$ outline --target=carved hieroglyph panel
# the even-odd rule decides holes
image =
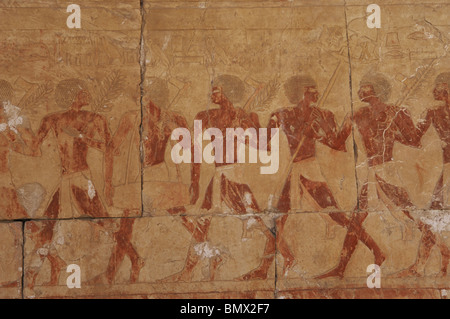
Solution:
[[[0,262],[0,298],[4,299],[15,298],[21,298],[22,294],[22,247],[23,243],[22,228],[22,223],[1,223],[0,228],[1,255]]]
[[[343,127],[344,118],[349,118],[351,110],[344,8],[301,6],[294,2],[291,6],[278,7],[267,1],[255,7],[237,6],[235,2],[218,1],[205,4],[187,3],[181,7],[160,2],[146,4],[145,43],[145,65],[143,119],[143,204],[145,213],[155,215],[171,213],[203,214],[214,211],[230,214],[244,214],[271,210],[287,212],[352,209],[356,204],[356,195],[352,139],[348,125]],[[252,164],[247,154],[245,163],[236,163],[232,147],[226,148],[226,128],[254,129],[257,133],[259,128],[279,129],[279,134],[270,141],[279,140],[279,167],[271,162],[273,170],[270,174],[262,174],[260,169],[271,165],[262,163],[260,157]],[[194,151],[186,159],[195,162],[195,150],[199,150],[198,163],[174,163],[172,152],[178,141],[170,139],[174,128],[183,128],[189,131]],[[219,144],[223,146],[223,158],[215,148],[216,163],[209,163],[202,152],[208,154],[208,136],[196,133],[217,128],[224,139]],[[309,86],[318,91],[311,101],[302,103],[304,89]],[[251,148],[261,154],[261,149],[250,142],[245,146],[246,153]],[[232,164],[225,159],[230,156]]]
[[[2,219],[21,218],[67,218],[83,216],[121,216],[126,209],[133,214],[140,209],[140,180],[139,135],[133,134],[131,128],[118,126],[122,119],[132,119],[134,128],[139,126],[140,80],[139,49],[141,16],[138,1],[114,2],[87,1],[81,5],[81,28],[70,29],[66,23],[71,12],[67,12],[67,4],[56,1],[7,1],[0,9],[2,75],[0,80],[2,104],[0,114],[0,167],[2,195],[0,214]],[[116,134],[125,130],[131,132],[122,139],[125,134]]]
[[[200,298],[204,297],[229,298],[253,298],[258,297],[273,298],[275,274],[274,267],[275,251],[271,256],[264,256],[266,234],[247,227],[247,223],[235,217],[206,217],[202,218],[182,217],[146,217],[142,218],[114,218],[89,221],[73,220],[26,222],[26,231],[24,290],[26,298],[70,297],[152,297],[178,298],[189,296]],[[81,273],[81,289],[69,289],[66,284],[70,273],[66,272],[67,266],[73,264],[79,265]],[[267,257],[271,257],[271,266],[264,279],[244,280],[244,276],[267,260]],[[50,242],[44,239],[48,229],[54,229],[53,238]],[[187,229],[195,229],[193,237]],[[208,236],[203,239],[202,234],[207,230]]]

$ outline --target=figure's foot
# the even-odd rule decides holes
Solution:
[[[449,259],[447,258],[442,258],[442,259],[441,263],[442,262],[440,274],[444,277],[447,276],[447,270],[449,263]]]
[[[417,266],[414,264],[408,268],[393,275],[394,278],[398,278],[413,277],[422,277],[422,273],[421,275],[417,270]]]
[[[285,257],[284,259],[283,272],[283,276],[287,276],[288,272],[293,268],[296,263],[295,264],[295,259],[292,257]]]
[[[345,268],[343,267],[339,267],[339,266],[319,276],[315,277],[315,279],[324,279],[330,277],[339,277],[341,280],[344,276]]]
[[[44,286],[56,286],[58,284],[58,280],[56,279],[51,279],[51,280],[42,284]]]
[[[135,283],[138,279],[140,271],[144,266],[145,265],[145,261],[141,258],[139,257],[135,268],[133,269],[130,277],[130,281],[131,283]]]
[[[0,287],[7,288],[13,288],[18,286],[19,284],[19,282],[17,281],[10,281],[12,282],[8,282],[0,283]]]
[[[443,277],[447,276],[447,270],[450,260],[450,249],[446,246],[442,249],[441,247],[441,253],[442,257],[441,262],[441,274]]]
[[[213,281],[215,278],[216,272],[224,263],[224,258],[218,255],[215,255],[210,261],[210,281]]]
[[[253,280],[258,279],[263,279],[261,280],[267,279],[268,271],[268,267],[263,264],[255,269],[242,276],[237,278],[236,280],[243,281]]]
[[[85,285],[89,286],[102,285],[111,285],[113,280],[113,278],[112,278],[109,280],[106,275],[106,273],[102,273],[85,282]]]

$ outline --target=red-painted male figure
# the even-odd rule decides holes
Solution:
[[[351,131],[351,122],[349,118],[345,119],[343,126],[339,129],[336,123],[334,115],[329,111],[319,108],[314,104],[318,102],[319,95],[315,81],[308,75],[300,75],[289,78],[284,87],[286,95],[291,103],[296,104],[296,106],[279,110],[272,114],[268,128],[280,127],[286,135],[293,160],[292,168],[283,188],[277,207],[280,212],[294,211],[301,208],[306,196],[310,197],[315,204],[316,209],[339,209],[336,201],[321,172],[319,165],[315,159],[316,153],[315,143],[318,141],[338,151],[346,151],[345,142]],[[365,244],[374,254],[376,258],[382,254],[378,246],[361,225],[354,226],[344,213],[334,212],[328,212],[320,215],[328,223],[329,218],[341,226],[349,229],[353,227],[357,228],[358,234],[357,238]],[[283,215],[277,222],[279,233],[277,237],[281,237],[288,215]],[[290,268],[294,260],[285,258],[285,269]],[[289,250],[288,246],[279,248]]]
[[[52,220],[43,221],[41,228],[34,222],[27,223],[27,230],[31,232],[31,237],[35,244],[35,250],[39,259],[27,273],[27,282],[29,287],[33,288],[39,270],[46,257],[50,261],[51,267],[50,285],[55,285],[64,262],[56,253],[53,243],[54,228],[60,213],[71,216],[107,217],[108,214],[92,181],[87,159],[87,154],[89,147],[96,147],[103,150],[102,145],[109,144],[110,136],[106,120],[101,116],[93,112],[82,110],[90,101],[90,95],[84,82],[77,79],[70,79],[59,82],[55,91],[56,101],[59,106],[68,110],[48,115],[44,117],[36,135],[20,129],[23,147],[16,145],[15,150],[19,151],[31,148],[31,154],[38,157],[41,153],[40,147],[49,133],[53,132],[57,142],[61,165],[61,177],[60,182],[57,186],[45,211],[44,216]],[[102,225],[102,221],[97,224]]]
[[[178,190],[175,184],[169,180],[169,174],[165,160],[165,154],[172,131],[177,128],[188,128],[187,123],[184,117],[168,110],[169,102],[169,92],[167,81],[157,78],[150,78],[147,90],[150,100],[143,110],[142,125],[142,143],[144,155],[143,162],[143,174],[137,165],[133,173],[132,154],[139,157],[140,143],[140,112],[136,111],[129,112],[122,116],[117,129],[110,143],[107,147],[108,161],[106,169],[107,180],[106,185],[108,202],[115,206],[126,206],[141,210],[140,191],[142,186],[141,176],[144,183],[144,210],[149,208],[165,210],[175,215],[177,207],[183,202],[170,195]],[[138,278],[140,270],[144,265],[144,261],[140,258],[136,250],[130,242],[131,241],[134,218],[122,219],[118,231],[114,236],[118,245],[113,250],[108,266],[106,274],[108,282],[112,282],[119,267],[125,256],[128,255],[132,263],[131,282],[135,282]],[[121,185],[113,185],[113,175],[114,167],[119,165],[114,157],[123,155],[127,158],[125,175],[129,177],[124,178]],[[123,194],[138,195],[138,200],[134,199],[123,204],[123,197],[115,196]],[[148,183],[157,183],[157,187],[151,187]],[[125,209],[126,216],[130,213],[130,209]],[[177,196],[182,199],[182,193]]]
[[[389,82],[380,74],[368,74],[362,79],[358,93],[361,101],[369,104],[357,111],[353,117],[367,154],[368,167],[367,176],[363,177],[363,181],[359,196],[359,207],[363,212],[354,213],[344,242],[339,263],[336,268],[324,274],[320,278],[335,276],[343,277],[345,269],[352,255],[361,236],[360,229],[364,221],[368,215],[369,203],[371,199],[371,186],[374,186],[373,192],[378,200],[377,202],[386,206],[394,217],[404,224],[408,228],[408,224],[415,223],[423,234],[421,243],[425,244],[434,238],[433,233],[419,220],[415,220],[410,213],[410,209],[415,208],[406,190],[397,185],[402,184],[396,173],[396,167],[393,161],[393,151],[394,143],[398,142],[408,146],[419,147],[421,135],[420,130],[416,128],[408,111],[404,108],[386,104],[391,88]],[[384,262],[385,258],[384,254],[378,253],[375,257],[375,264],[380,265]],[[402,212],[398,213],[396,208],[400,208]]]
[[[5,217],[13,219],[23,218],[27,218],[27,213],[19,202],[16,190],[12,182],[11,174],[9,168],[9,156],[12,149],[14,149],[14,142],[17,137],[17,131],[14,126],[10,128],[10,115],[7,113],[14,113],[18,111],[15,106],[11,104],[13,96],[13,89],[10,83],[4,80],[0,80],[0,217],[5,218]]]
[[[441,175],[434,190],[430,207],[433,210],[440,210],[442,211],[430,211],[427,216],[422,216],[425,223],[420,226],[432,232],[433,224],[433,220],[444,218],[444,214],[449,214],[442,210],[448,208],[449,204],[449,198],[450,141],[450,72],[446,72],[438,75],[435,81],[435,87],[433,91],[434,100],[441,102],[442,104],[435,108],[428,110],[423,121],[420,121],[418,127],[421,133],[424,134],[432,124],[436,130],[442,143],[443,157],[443,167]],[[446,231],[449,226],[440,226],[444,229],[438,229],[434,232],[434,236],[430,236],[428,241],[421,241],[417,258],[414,264],[406,270],[405,275],[419,275],[424,269],[426,263],[430,256],[432,247],[438,245],[441,255],[441,273],[444,277],[447,273],[447,269],[450,258],[450,251],[440,233],[440,231]],[[431,225],[427,224],[427,221],[431,221]]]
[[[227,149],[223,154],[223,160],[215,161],[215,174],[208,185],[199,185],[201,163],[194,163],[192,169],[192,180],[191,189],[192,199],[191,204],[196,205],[200,209],[212,210],[219,209],[220,211],[227,210],[235,214],[259,213],[260,209],[252,192],[247,184],[240,183],[234,180],[232,164],[227,158],[233,150],[234,157],[232,162],[238,163],[237,142],[232,150]],[[244,84],[239,78],[229,75],[222,75],[215,80],[210,100],[220,108],[199,112],[194,120],[201,121],[203,131],[212,128],[220,130],[222,138],[227,136],[227,129],[233,129],[242,128],[243,130],[254,129],[258,132],[260,125],[257,113],[248,112],[241,108],[233,106],[242,99],[244,92]],[[177,280],[189,280],[194,269],[202,257],[197,251],[202,247],[208,244],[207,240],[211,217],[198,218],[194,219],[185,217],[185,225],[190,227],[194,241],[191,245],[185,265],[181,272],[169,278]],[[263,223],[262,218],[255,216],[259,228],[267,238],[264,255],[265,260],[268,254],[271,258],[275,256],[275,237],[271,230]],[[267,278],[268,267],[263,269],[259,267],[238,279],[244,280],[258,278],[263,279]],[[210,261],[210,279],[214,278],[215,271],[222,261],[219,250],[213,247],[209,249],[217,252]],[[250,145],[250,147],[258,148],[258,145]],[[224,146],[225,150],[225,140],[223,140]]]

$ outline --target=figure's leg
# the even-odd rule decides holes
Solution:
[[[336,276],[342,278],[348,263],[350,260],[354,252],[359,241],[363,242],[373,253],[375,257],[375,263],[380,266],[384,262],[385,257],[380,248],[369,234],[365,230],[362,225],[368,214],[367,212],[362,212],[358,213],[354,212],[349,220],[344,213],[331,213],[328,215],[340,225],[347,228],[347,233],[344,242],[338,266],[326,273],[317,277],[319,279]],[[368,183],[365,183],[362,188],[359,196],[360,208],[367,211],[368,205]]]
[[[336,277],[343,278],[346,267],[352,256],[356,248],[359,239],[358,236],[357,230],[368,215],[367,211],[363,213],[353,213],[351,220],[344,242],[340,257],[339,264],[335,268],[328,272],[315,278],[321,279],[329,277]]]
[[[66,264],[58,255],[54,254],[49,251],[47,257],[50,263],[51,269],[51,276],[50,280],[46,285],[52,286],[58,284],[58,281],[61,270]]]
[[[258,267],[254,269],[242,276],[236,279],[239,280],[265,279],[267,279],[268,271],[273,262],[275,257],[276,247],[276,240],[275,235],[264,223],[261,218],[255,217],[259,225],[259,228],[263,233],[266,237],[266,243],[263,254],[261,263]]]
[[[365,230],[362,225],[362,224],[367,216],[356,214],[350,219],[346,218],[345,213],[338,213],[336,212],[332,213],[328,213],[329,217],[341,226],[352,230],[353,234],[349,234],[349,237],[346,242],[350,245],[358,244],[351,238],[356,235],[360,241],[364,243],[374,254],[376,261],[384,260],[384,256],[377,244],[369,234]],[[301,176],[302,183],[310,194],[320,207],[324,208],[331,207],[338,208],[337,204],[330,189],[325,182],[313,182]],[[364,210],[368,208],[367,194],[368,190],[368,185],[367,183],[363,185],[360,196],[360,208]],[[354,251],[355,247],[351,246],[349,251]]]
[[[444,209],[444,187],[443,183],[444,173],[442,173],[437,183],[433,192],[432,200],[431,202],[430,209],[437,210]]]
[[[39,271],[45,259],[45,256],[39,254],[37,258],[38,260],[37,262],[39,265],[32,267],[28,267],[25,273],[26,279],[27,288],[33,290],[35,286],[36,280],[39,273]],[[35,247],[36,251],[37,247]]]
[[[415,222],[416,225],[422,233],[422,236],[419,245],[419,251],[417,259],[415,263],[407,269],[397,274],[397,276],[401,277],[414,275],[419,277],[419,272],[425,265],[431,253],[431,249],[436,243],[436,235],[431,231],[431,227],[418,220],[414,220],[408,209],[414,206],[411,201],[407,192],[403,188],[389,184],[382,179],[376,174],[377,181],[384,194],[398,207],[402,208],[404,213],[407,218]]]
[[[447,246],[441,235],[437,235],[437,244],[440,250],[441,254],[441,273],[442,277],[447,275],[447,270],[450,259],[450,250]]]
[[[207,242],[207,236],[211,221],[211,217],[204,217],[198,218],[194,221],[191,217],[185,216],[181,216],[183,224],[186,228],[192,235],[192,240],[189,248],[184,267],[180,272],[165,278],[161,281],[189,281],[192,273],[195,267],[200,260],[200,256],[194,248],[198,245]]]
[[[223,257],[219,255],[216,255],[210,259],[209,268],[209,280],[212,281],[215,279],[216,272],[217,270],[223,262]]]
[[[291,208],[290,201],[290,191],[291,179],[291,175],[289,175],[284,185],[279,199],[278,200],[277,206],[277,210],[282,213],[288,213]]]
[[[125,254],[125,251],[123,246],[118,243],[116,243],[111,254],[107,268],[106,273],[107,282],[111,285],[113,281],[120,264],[121,264],[124,258]]]
[[[229,180],[225,175],[221,175],[221,199],[225,204],[229,208],[236,214],[242,214],[253,213],[261,211],[254,195],[250,188],[247,184],[242,184]]]
[[[82,215],[87,215],[95,218],[102,217],[108,217],[109,215],[102,203],[97,193],[94,195],[89,195],[87,191],[75,185],[71,185],[71,190],[75,200],[75,203],[79,209]]]
[[[286,221],[288,217],[288,215],[283,215],[283,216],[276,220],[276,229],[277,233],[276,240],[277,248],[280,252],[284,259],[283,271],[283,275],[284,274],[293,266],[295,258],[288,245],[284,238],[283,234]]]
[[[349,245],[355,245],[355,247],[350,247],[350,251],[354,251],[357,243],[350,239],[353,235],[358,237],[356,238],[370,249],[374,255],[375,259],[375,264],[380,265],[385,261],[385,256],[375,241],[367,232],[362,225],[365,219],[364,214],[367,214],[367,212],[363,212],[361,213],[357,213],[350,219],[346,218],[345,213],[329,213],[329,216],[337,223],[341,226],[353,230],[353,233],[347,235],[350,237],[347,241]],[[360,216],[358,215],[363,214]]]
[[[137,281],[139,274],[141,269],[145,264],[142,258],[141,259],[131,242],[134,222],[134,219],[123,218],[120,222],[119,230],[114,236],[116,240],[117,245],[126,253],[124,254],[129,256],[131,263],[131,270],[130,281],[133,283]],[[132,212],[129,210],[124,210],[124,217],[128,217]]]
[[[124,246],[125,254],[129,256],[131,263],[131,270],[130,281],[131,283],[135,283],[139,277],[140,270],[142,269],[145,263],[143,259],[139,256],[137,252],[133,246],[130,242],[127,242]]]

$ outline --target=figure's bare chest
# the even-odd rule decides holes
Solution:
[[[440,137],[445,140],[450,140],[450,112],[446,109],[438,109],[433,115],[433,123]]]
[[[54,122],[55,128],[57,135],[65,134],[74,137],[81,135],[91,135],[94,131],[94,126],[93,119],[87,117],[81,114],[77,115],[63,115],[56,118]]]
[[[373,139],[377,140],[380,139],[384,139],[388,136],[390,136],[394,133],[395,127],[393,122],[393,118],[386,112],[381,112],[377,114],[371,113],[367,113],[361,116],[361,117],[357,123],[359,130],[365,139]]]

